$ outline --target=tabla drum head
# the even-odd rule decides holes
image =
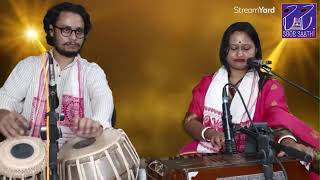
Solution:
[[[83,138],[77,137],[69,141],[65,144],[64,144],[59,152],[59,159],[67,160],[78,159],[79,159],[103,150],[107,148],[108,146],[113,144],[118,141],[121,137],[121,133],[119,130],[113,129],[108,129],[103,132],[101,136],[94,138]]]
[[[7,139],[0,143],[0,156],[1,154],[0,163],[0,175],[1,175],[13,178],[22,178],[31,176],[40,172],[45,168],[45,145],[39,138],[23,136],[22,137],[12,138]]]

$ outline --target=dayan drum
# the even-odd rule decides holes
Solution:
[[[10,180],[20,179],[23,180],[27,179],[28,180],[45,180],[45,169],[46,165],[45,160],[45,144],[39,138],[23,136],[22,137],[12,138],[7,139],[0,143],[0,179],[3,180],[9,179]]]
[[[90,138],[86,139],[82,138],[76,138],[68,142],[64,145],[59,153],[59,168],[60,180],[102,180],[127,179],[131,180],[137,178],[140,160],[138,155],[129,139],[122,129],[106,129],[102,135],[96,138]]]

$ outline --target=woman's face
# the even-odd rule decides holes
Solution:
[[[253,41],[252,40],[248,35],[246,32],[236,31],[235,32],[231,34],[229,41],[229,50],[227,56],[227,61],[231,70],[244,70],[246,71],[248,69],[247,60],[249,58],[255,57],[256,51],[257,51]]]

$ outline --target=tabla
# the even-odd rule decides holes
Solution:
[[[64,145],[59,153],[59,172],[60,180],[92,180],[127,179],[131,180],[137,178],[140,160],[138,155],[129,139],[123,130],[119,129],[106,129],[102,135],[96,138],[90,138],[86,139],[78,137],[68,142]]]
[[[26,179],[31,180],[46,180],[45,167],[46,166],[45,159],[45,144],[39,138],[23,136],[22,137],[10,138],[0,143],[0,179],[3,180],[9,179],[10,180],[20,179],[22,180]]]

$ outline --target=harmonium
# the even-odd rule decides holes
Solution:
[[[173,158],[157,159],[149,159],[147,162],[146,171],[147,179],[174,180],[211,180],[215,179],[220,180],[253,180],[264,179],[263,167],[260,158],[259,160],[255,154],[192,154],[188,155],[178,156]],[[285,179],[284,168],[289,180],[298,180],[309,179],[308,171],[297,160],[286,158],[280,158],[278,162],[274,161],[273,166],[273,179],[276,180]]]

